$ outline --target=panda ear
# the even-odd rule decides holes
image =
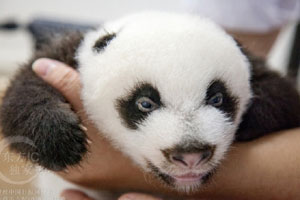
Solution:
[[[240,41],[236,38],[232,36],[233,39],[236,43],[238,47],[242,50],[243,48],[243,46]]]
[[[70,32],[66,32],[55,35],[50,39],[46,41],[37,41],[36,46],[37,44],[36,49],[33,60],[37,60],[36,59],[45,57],[57,60],[65,63],[74,68],[78,68],[78,65],[76,57],[77,50],[81,43],[83,39],[84,35],[83,33],[79,31],[74,31]],[[37,43],[40,42],[42,43]]]
[[[253,94],[253,97],[247,111],[244,115],[236,136],[236,140],[241,141],[250,140],[269,133],[300,126],[300,98],[297,90],[294,86],[291,81],[277,73],[267,68],[265,62],[252,56],[244,50],[241,50],[245,53],[249,60],[251,65],[251,86]]]
[[[249,58],[249,57],[252,58],[252,54],[246,49],[248,48],[245,48],[243,44],[236,38],[232,36],[233,40],[237,43],[236,44],[240,50],[245,56]]]
[[[98,53],[99,53],[105,49],[112,40],[116,37],[116,33],[109,33],[99,38],[95,43],[93,47],[93,50],[97,52]]]

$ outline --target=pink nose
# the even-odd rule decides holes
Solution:
[[[193,168],[197,167],[201,164],[203,164],[210,160],[211,156],[212,158],[213,151],[210,149],[208,149],[201,152],[195,153],[180,153],[170,154],[170,158],[171,162],[178,166],[183,167]]]

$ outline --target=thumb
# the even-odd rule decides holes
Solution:
[[[146,194],[138,193],[129,193],[125,194],[118,198],[120,199],[117,200],[161,200],[163,199],[159,198]]]
[[[78,190],[70,189],[66,189],[68,190],[64,190],[61,194],[61,198],[62,197],[66,200],[95,200],[89,197],[84,193]]]
[[[66,98],[73,106],[77,110],[82,110],[82,105],[80,99],[80,94],[81,86],[80,82],[79,73],[75,70],[69,66],[61,62],[54,60],[46,58],[40,58],[33,63],[32,66],[33,71],[41,78],[49,84],[55,88],[63,94]]]

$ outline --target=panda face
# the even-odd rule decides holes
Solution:
[[[168,185],[182,191],[187,191],[197,188],[208,179],[223,158],[233,140],[242,115],[251,96],[249,81],[249,68],[247,60],[241,52],[232,38],[209,20],[187,15],[183,15],[160,13],[147,13],[134,15],[106,25],[102,29],[87,34],[78,51],[78,59],[83,86],[82,97],[87,113],[104,135],[121,151],[146,171],[151,172]]]

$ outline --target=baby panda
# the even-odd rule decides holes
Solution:
[[[59,60],[79,70],[83,87],[81,95],[86,113],[105,137],[118,149],[145,171],[151,173],[166,185],[180,191],[190,191],[201,187],[212,175],[222,160],[234,140],[242,141],[250,140],[274,131],[300,126],[300,99],[296,90],[290,82],[276,73],[266,68],[264,62],[249,55],[239,46],[235,40],[210,20],[190,15],[155,12],[136,14],[106,24],[97,30],[92,30],[87,33],[70,33],[59,40],[55,40],[38,51],[32,60],[22,67],[13,80],[4,97],[1,112],[1,122],[3,133],[8,139],[14,136],[23,136],[33,141],[34,147],[24,144],[11,144],[12,149],[20,153],[36,153],[39,157],[36,162],[41,166],[52,171],[58,171],[79,164],[88,149],[87,136],[81,128],[80,121],[63,96],[56,90],[44,82],[34,74],[31,68],[32,62],[38,58],[45,57]]]

